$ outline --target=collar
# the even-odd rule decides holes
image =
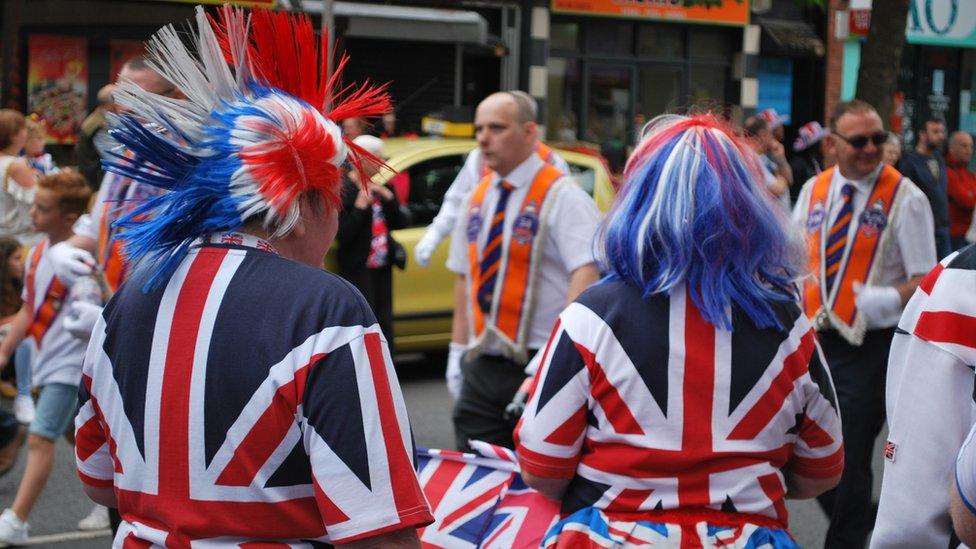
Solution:
[[[499,176],[496,172],[493,177],[493,184],[497,184],[502,178],[516,188],[521,188],[526,186],[533,181],[537,172],[542,168],[544,162],[533,149],[533,153],[525,160],[504,177]]]
[[[864,178],[856,180],[849,179],[842,175],[839,168],[835,170],[834,181],[834,186],[833,193],[839,193],[844,184],[848,183],[852,184],[857,191],[862,192],[869,193],[872,189],[880,174],[884,166],[884,162],[881,162]]]
[[[267,241],[256,236],[240,232],[227,232],[219,234],[215,233],[207,236],[203,239],[206,244],[227,245],[239,246],[253,248],[278,255],[278,251]]]

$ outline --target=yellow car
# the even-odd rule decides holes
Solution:
[[[392,237],[406,249],[408,258],[406,270],[393,269],[393,308],[395,348],[400,352],[445,350],[450,340],[455,275],[445,267],[450,243],[448,238],[440,244],[426,269],[414,263],[414,249],[431,221],[438,212],[445,193],[460,171],[468,154],[476,148],[476,141],[468,139],[419,138],[392,138],[384,140],[385,162],[397,172],[408,175],[409,189],[406,206],[412,215],[412,226],[394,231]],[[568,164],[577,183],[593,197],[601,211],[605,211],[613,201],[615,194],[610,175],[601,157],[591,153],[557,147],[556,151]],[[396,176],[384,170],[375,176],[378,183],[386,183]],[[326,261],[329,267],[336,265],[331,257]]]

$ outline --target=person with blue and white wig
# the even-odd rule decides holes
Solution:
[[[843,469],[843,443],[835,393],[811,325],[801,311],[795,282],[802,268],[798,247],[787,232],[784,216],[765,191],[755,155],[726,123],[709,114],[688,117],[669,115],[651,121],[625,169],[625,183],[598,236],[596,246],[606,277],[585,291],[561,313],[546,347],[516,437],[521,470],[527,484],[561,503],[561,518],[544,537],[543,547],[612,547],[646,545],[669,547],[798,547],[789,533],[785,498],[811,498],[836,485]]]

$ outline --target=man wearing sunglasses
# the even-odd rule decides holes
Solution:
[[[946,124],[941,118],[930,116],[916,129],[917,141],[914,149],[906,152],[897,165],[897,169],[906,177],[912,180],[925,194],[929,202],[935,222],[935,237],[937,256],[940,260],[952,252],[949,226],[947,169],[941,150],[946,138]]]
[[[845,470],[837,488],[817,498],[831,520],[826,538],[825,547],[863,547],[874,522],[871,499],[873,478],[871,463],[874,444],[885,420],[885,380],[890,344],[903,307],[923,277],[936,263],[932,215],[924,194],[912,182],[882,160],[882,145],[887,138],[879,115],[871,105],[857,100],[838,105],[830,121],[830,134],[825,137],[828,153],[837,159],[837,165],[808,180],[799,195],[793,215],[794,226],[807,237],[810,272],[802,287],[804,311],[814,322],[837,392],[845,445]]]

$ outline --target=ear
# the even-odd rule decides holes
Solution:
[[[524,127],[526,131],[528,138],[529,136],[534,143],[538,138],[539,133],[538,128],[538,124],[534,121],[530,121],[525,123]]]

